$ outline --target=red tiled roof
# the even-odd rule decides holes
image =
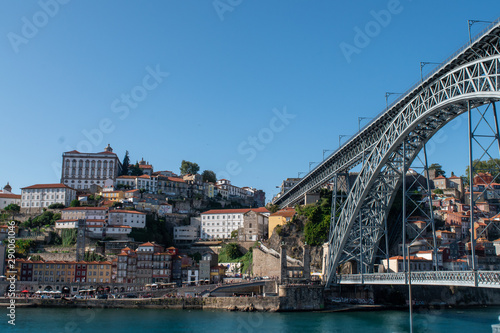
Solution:
[[[447,178],[442,175],[439,176],[434,179],[445,179]]]
[[[290,217],[294,216],[296,213],[295,209],[291,208],[285,208],[285,209],[278,211],[270,215],[271,216],[275,216]]]
[[[38,184],[22,188],[20,189],[36,189],[53,188],[63,188],[74,189],[64,184],[58,183],[55,184]]]
[[[76,150],[72,150],[72,151],[65,152],[64,154],[80,154],[82,153]]]
[[[171,177],[167,177],[168,180],[176,182],[180,182],[184,183],[185,181],[181,178]]]
[[[137,214],[146,215],[146,213],[141,212],[137,211],[127,210],[110,210],[109,213],[128,213]]]
[[[0,198],[18,199],[21,199],[21,195],[12,194],[6,193],[0,193]]]
[[[67,211],[90,210],[106,210],[109,208],[107,207],[70,207],[62,209],[62,211]]]
[[[102,152],[97,153],[100,154],[104,154],[117,155],[113,152],[110,152],[104,151]]]
[[[139,168],[144,169],[152,169],[152,166],[150,165],[139,165]]]
[[[150,242],[146,242],[146,243],[139,245],[140,246],[156,246]]]

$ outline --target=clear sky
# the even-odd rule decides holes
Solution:
[[[127,149],[133,162],[143,157],[157,169],[178,172],[182,159],[199,163],[201,170],[210,169],[230,180],[237,186],[251,186],[265,190],[269,201],[283,180],[309,170],[309,162],[321,162],[323,149],[337,149],[340,135],[356,133],[359,118],[376,116],[385,106],[385,92],[403,92],[420,78],[420,61],[441,62],[468,40],[467,19],[491,21],[500,16],[499,0],[481,1],[390,0],[385,1],[281,0],[234,0],[82,1],[54,0],[26,1],[4,0],[0,15],[0,109],[2,133],[2,157],[0,165],[0,185],[10,182],[15,193],[20,193],[20,188],[38,183],[60,182],[61,153],[72,150],[100,152],[109,142],[121,161]],[[466,121],[449,126],[429,150],[429,161],[440,163],[448,173],[464,174],[467,157]],[[357,31],[371,29],[368,40],[356,39]],[[473,35],[486,26],[479,23],[473,26]],[[344,50],[346,45],[356,46],[356,52]]]

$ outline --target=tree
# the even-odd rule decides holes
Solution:
[[[143,175],[143,171],[139,166],[138,162],[136,162],[136,164],[131,167],[130,168],[130,174],[133,176],[139,176]]]
[[[231,233],[230,237],[233,239],[237,239],[238,237],[238,230],[233,230]]]
[[[236,259],[242,256],[242,254],[237,243],[228,243],[224,248],[228,258],[232,260]]]
[[[12,215],[12,218],[14,218],[15,214],[19,213],[20,211],[20,206],[16,204],[9,204],[8,206],[4,207],[4,210]]]
[[[202,174],[202,180],[203,182],[207,182],[216,183],[217,180],[215,172],[214,172],[210,170],[204,170]]]
[[[70,206],[71,207],[80,207],[80,203],[78,199],[75,199],[71,201]]]
[[[438,194],[444,194],[443,190],[441,189],[435,189],[434,191],[433,189],[433,193]]]
[[[196,174],[200,169],[200,168],[197,163],[194,163],[189,161],[183,160],[181,163],[180,172],[181,170],[181,175],[192,174]]]
[[[436,170],[436,176],[444,176],[446,172],[443,170],[441,165],[437,163],[433,163],[427,168],[430,170]]]
[[[121,175],[128,175],[130,165],[130,161],[129,154],[128,150],[127,150],[123,159],[122,166],[122,170]]]
[[[61,209],[65,208],[65,205],[61,203],[56,203],[49,205],[48,208],[51,209]]]
[[[272,213],[274,213],[278,211],[279,210],[279,206],[277,205],[273,205],[275,204],[268,203],[266,206],[267,209]]]
[[[493,177],[493,181],[496,182],[500,181],[500,159],[494,158],[486,161],[474,160],[473,163],[474,169],[473,177],[480,173],[490,173]],[[467,179],[467,183],[468,185],[469,171],[469,167],[467,165],[465,178]]]

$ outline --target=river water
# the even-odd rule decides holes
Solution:
[[[186,310],[128,309],[71,309],[49,308],[17,308],[15,326],[8,324],[7,309],[2,310],[3,315],[0,322],[0,332],[77,332],[81,333],[116,332],[124,333],[153,332],[249,332],[295,332],[299,333],[312,332],[342,332],[355,333],[396,332],[409,332],[409,321],[408,312],[404,311],[338,312],[328,312],[262,313],[258,312],[249,313],[241,312]],[[465,332],[469,333],[484,332],[492,333],[491,325],[498,323],[500,307],[489,308],[430,310],[421,310],[414,314],[414,332]]]

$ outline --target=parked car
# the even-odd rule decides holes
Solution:
[[[97,294],[97,299],[108,299],[108,294],[99,294],[98,296]]]
[[[124,297],[129,298],[137,298],[138,296],[134,294],[128,294]]]

